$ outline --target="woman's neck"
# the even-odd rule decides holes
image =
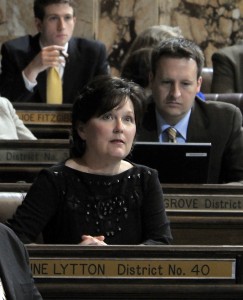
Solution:
[[[97,159],[91,159],[87,156],[85,154],[82,158],[72,159],[68,161],[67,161],[66,165],[74,169],[87,173],[101,175],[115,175],[123,172],[131,168],[132,166],[129,162],[122,160],[117,160],[106,162],[105,160]]]

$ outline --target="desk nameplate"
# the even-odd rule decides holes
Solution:
[[[46,149],[35,149],[27,148],[25,149],[18,149],[14,150],[8,149],[4,149],[0,150],[0,163],[9,164],[22,164],[29,163],[31,164],[40,162],[42,163],[44,162],[53,164],[64,160],[68,158],[69,156],[69,149],[54,149],[56,148],[50,149],[52,148]]]
[[[190,194],[165,194],[164,199],[166,211],[171,212],[175,211],[178,212],[194,212],[198,211],[203,212],[223,212],[221,213],[230,212],[234,212],[243,213],[243,195],[215,195],[210,194],[210,195],[204,194],[206,195]]]
[[[30,264],[33,275],[36,278],[80,278],[121,279],[205,279],[230,279],[234,280],[236,278],[235,273],[236,263],[236,259],[173,259],[169,258],[157,259],[147,258],[141,259],[135,259],[123,258],[125,259],[107,258],[100,259],[90,258],[30,258]]]
[[[17,114],[22,121],[27,125],[36,125],[40,124],[45,125],[71,125],[71,112],[69,111],[26,111],[16,110]]]

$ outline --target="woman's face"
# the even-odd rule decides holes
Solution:
[[[107,161],[107,159],[120,160],[124,158],[128,155],[130,151],[135,137],[136,131],[136,125],[135,120],[134,107],[132,102],[128,97],[126,100],[112,110],[98,117],[93,117],[85,124],[81,125],[78,129],[79,134],[82,139],[86,141],[86,149],[85,154],[93,155],[94,159],[98,157]]]

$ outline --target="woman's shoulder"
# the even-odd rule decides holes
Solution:
[[[68,177],[68,171],[65,165],[65,162],[61,162],[46,168],[42,169],[39,174],[39,176],[43,175],[45,177],[55,177],[57,178],[61,176],[64,177],[66,173]]]
[[[52,172],[63,171],[65,168],[65,162],[60,162],[58,163],[54,165],[53,165],[47,169],[45,170],[49,170],[47,171],[54,173]]]
[[[157,177],[158,172],[157,170],[149,167],[145,165],[139,164],[138,164],[131,162],[131,163],[133,166],[133,168],[131,168],[131,172],[138,173],[138,172],[143,174],[146,175],[156,175]]]
[[[47,185],[59,187],[64,188],[67,184],[71,184],[78,181],[79,174],[77,174],[77,171],[73,169],[69,168],[65,166],[65,161],[64,161],[51,166],[52,167],[42,169],[39,173],[36,181],[36,185]]]
[[[67,167],[64,162],[54,165],[47,169],[41,171],[46,172],[53,176],[58,177],[59,174],[63,177],[68,177],[71,175],[75,176],[75,174],[86,178],[87,177],[94,177],[106,179],[106,178],[111,179],[111,177],[113,178],[126,176],[141,177],[158,176],[158,172],[154,169],[144,165],[134,163],[130,161],[128,161],[131,165],[132,167],[116,175],[101,175],[82,172],[71,168]]]

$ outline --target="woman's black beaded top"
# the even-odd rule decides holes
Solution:
[[[13,219],[9,221],[10,226],[25,243],[32,242],[42,232],[45,243],[58,244],[80,244],[82,234],[95,236],[104,235],[106,244],[134,245],[139,244],[168,244],[171,238],[170,228],[165,211],[161,186],[158,180],[157,171],[141,165],[136,165],[132,168],[119,174],[110,176],[86,173],[67,167],[63,164],[59,164],[41,172],[30,189],[23,203],[18,209]],[[31,211],[36,213],[32,215]]]

